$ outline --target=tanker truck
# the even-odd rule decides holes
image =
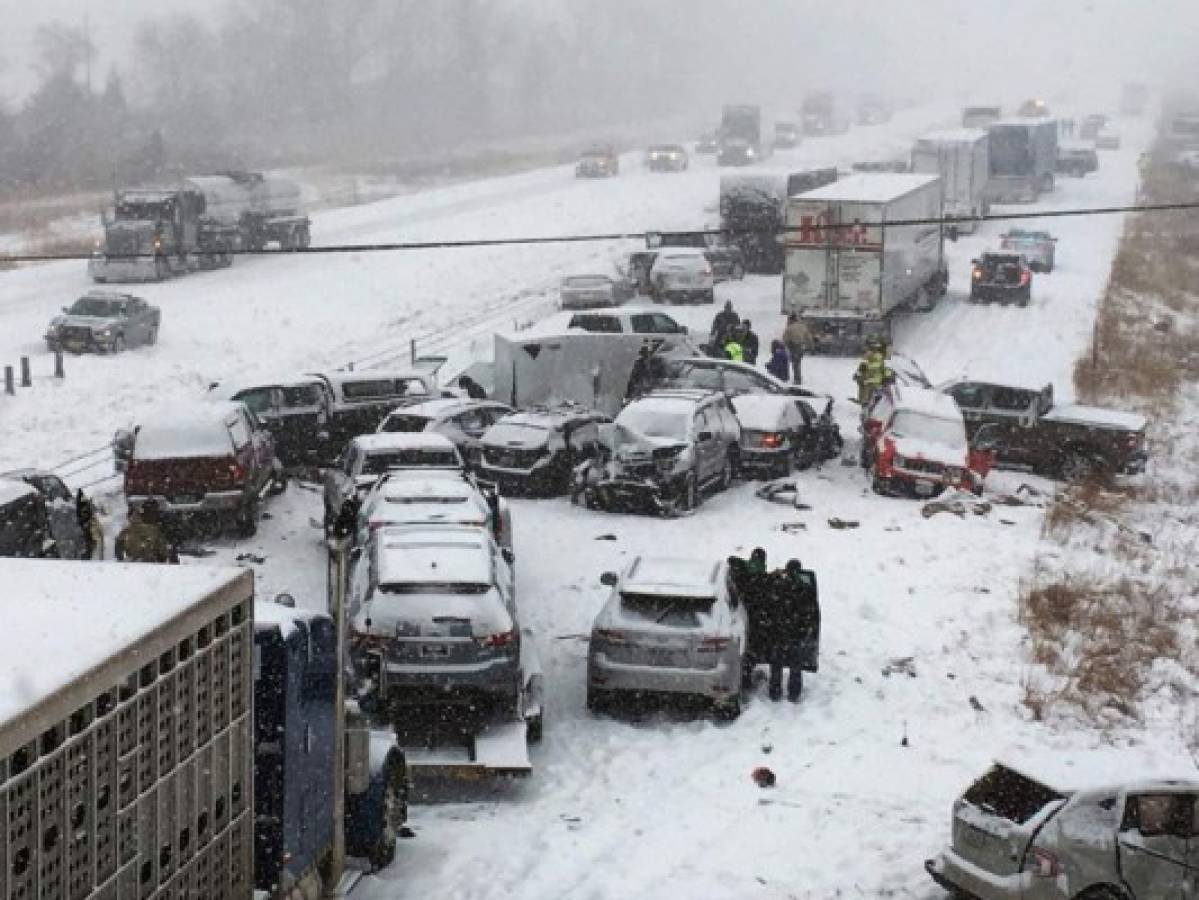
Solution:
[[[102,213],[104,238],[89,262],[89,273],[97,283],[160,280],[176,274],[231,265],[237,252],[262,250],[268,243],[275,242],[284,250],[303,249],[310,244],[310,220],[300,212],[300,189],[293,181],[260,173],[228,172],[223,174],[186,177],[173,186],[124,189],[116,192],[112,209]]]

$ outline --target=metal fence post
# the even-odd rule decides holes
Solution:
[[[416,356],[417,352],[416,345],[416,339],[411,337],[410,342],[410,362],[414,367],[416,360]]]
[[[4,372],[5,376],[5,393],[9,395],[15,395],[14,370],[12,366],[5,366]]]
[[[21,387],[30,387],[32,383],[29,357],[23,355],[20,359],[21,373]]]
[[[65,379],[63,351],[59,350],[55,350],[55,369],[54,374],[57,379]]]

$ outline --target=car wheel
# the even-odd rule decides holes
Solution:
[[[791,475],[795,462],[790,454],[786,455],[772,467],[771,478],[785,478]]]
[[[1099,468],[1095,459],[1092,455],[1083,450],[1076,449],[1066,452],[1059,465],[1059,471],[1063,480],[1070,482],[1084,480],[1096,472]]]
[[[251,538],[256,534],[257,526],[257,502],[249,501],[236,513],[235,528],[237,536],[243,538]]]
[[[541,742],[543,737],[543,733],[544,712],[541,712],[536,715],[526,720],[526,740],[528,744],[536,744]]]
[[[892,490],[889,480],[878,476],[873,476],[871,485],[873,492],[881,496],[891,496]]]
[[[709,290],[702,296],[704,297],[703,302],[707,304],[715,304],[715,295],[714,290]]]
[[[722,721],[733,721],[740,717],[741,711],[741,702],[739,696],[735,696],[727,700],[718,702],[715,706],[715,713],[718,719]]]
[[[586,695],[586,705],[588,710],[597,714],[603,714],[607,712],[610,707],[611,697],[610,692],[604,691],[594,688],[588,685]]]
[[[739,262],[735,262],[730,269],[730,278],[734,280],[742,280],[745,276],[745,270],[743,265]]]
[[[734,467],[731,455],[726,454],[721,470],[719,480],[719,490],[724,491],[728,489],[732,483],[734,475]]]
[[[123,335],[117,335],[114,339],[112,346],[111,353],[116,354],[125,351],[127,345]]]
[[[698,480],[695,472],[693,471],[686,474],[680,493],[678,503],[678,508],[682,511],[691,511],[697,508],[699,501],[699,493]]]
[[[407,815],[407,784],[402,767],[393,764],[388,766],[385,776],[380,828],[378,838],[368,853],[368,859],[374,869],[382,869],[394,862],[397,839]]]

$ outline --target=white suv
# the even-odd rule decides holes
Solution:
[[[713,267],[701,248],[671,247],[659,250],[650,272],[650,291],[655,302],[683,303],[697,302],[710,303],[715,302],[714,286],[715,281]]]

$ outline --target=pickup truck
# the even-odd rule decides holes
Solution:
[[[150,498],[157,501],[164,522],[174,530],[185,531],[201,520],[231,521],[239,537],[251,537],[255,532],[259,502],[269,493],[280,493],[287,484],[270,433],[242,402],[201,402],[189,409],[150,420],[119,436],[128,452],[124,489],[131,510]]]
[[[1026,467],[1072,480],[1083,478],[1093,473],[1135,474],[1143,471],[1147,461],[1145,439],[1146,419],[1139,414],[1088,406],[1055,403],[1051,384],[1040,387],[961,378],[939,385],[938,390],[953,397],[962,411],[970,438],[984,425],[995,425],[988,431],[1000,465]]]

